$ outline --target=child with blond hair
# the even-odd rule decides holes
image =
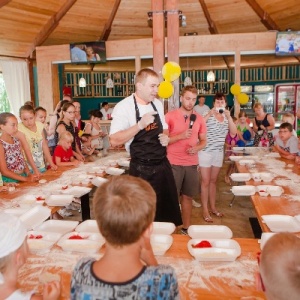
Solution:
[[[268,300],[298,300],[300,295],[300,239],[295,234],[289,233],[278,233],[271,237],[266,243],[260,256],[260,262],[259,266],[263,289]]]
[[[53,162],[58,166],[78,166],[81,162],[76,159],[75,159],[73,150],[72,149],[72,144],[74,139],[73,135],[69,132],[65,131],[60,134],[58,144],[55,149],[54,151],[53,158]]]
[[[91,258],[83,258],[78,262],[73,271],[71,282],[71,300],[92,299],[179,299],[178,285],[174,269],[167,265],[158,265],[151,246],[150,240],[156,205],[156,195],[150,184],[141,178],[125,175],[111,178],[97,189],[93,199],[94,214],[98,227],[106,242],[104,255],[98,260]]]
[[[60,292],[60,284],[57,280],[44,285],[43,295],[36,294],[35,291],[23,292],[18,288],[18,283],[17,281],[19,269],[24,265],[29,254],[29,249],[27,243],[27,233],[24,226],[18,218],[12,215],[1,212],[0,215],[0,289],[0,299],[11,300],[55,300],[59,298]]]

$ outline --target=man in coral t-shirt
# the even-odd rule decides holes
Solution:
[[[199,193],[199,177],[197,169],[198,163],[198,151],[206,147],[206,123],[202,116],[193,110],[196,102],[197,94],[197,89],[193,86],[185,86],[182,90],[180,99],[181,107],[173,111],[168,112],[165,117],[169,128],[169,134],[170,140],[167,149],[167,157],[171,164],[176,184],[178,195],[181,193],[181,209],[183,224],[181,231],[182,234],[187,234],[187,230],[190,225],[192,209],[192,203],[193,197]]]

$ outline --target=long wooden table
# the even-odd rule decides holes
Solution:
[[[270,230],[266,224],[262,222],[262,215],[278,214],[283,215],[289,215],[294,216],[300,214],[300,195],[299,195],[299,200],[294,201],[288,196],[297,197],[297,193],[290,186],[286,185],[281,185],[285,192],[279,197],[271,197],[270,195],[266,197],[262,197],[257,193],[251,197],[252,202],[262,230],[264,232],[270,232]],[[300,166],[294,164],[294,162],[292,161],[280,158],[274,158],[273,161],[275,167],[278,166],[277,176],[269,183],[260,182],[256,182],[253,180],[246,182],[246,184],[255,186],[260,185],[276,185],[275,181],[279,180],[288,181],[288,178],[283,174],[290,175],[294,178],[294,183],[292,179],[291,182],[292,183],[300,186]],[[269,172],[269,170],[267,169],[263,159],[256,162],[256,168],[258,172]],[[240,165],[237,161],[236,165],[238,172],[243,173],[248,173],[249,171],[248,167],[244,165]],[[282,167],[282,162],[286,163],[284,167]],[[292,165],[293,163],[293,167],[289,167]],[[244,157],[247,159],[247,156]],[[282,172],[279,171],[282,169]]]
[[[256,275],[258,270],[257,259],[257,254],[260,250],[258,240],[252,239],[235,239],[240,245],[243,253],[233,262],[197,262],[189,253],[187,248],[188,236],[173,234],[174,241],[171,247],[164,256],[157,256],[159,263],[164,264],[169,264],[175,268],[179,283],[181,299],[240,299],[241,297],[254,296],[265,299],[264,294],[256,289]],[[57,246],[54,246],[50,252],[41,256],[34,255],[29,258],[24,266],[20,271],[18,280],[20,288],[25,291],[36,289],[40,292],[42,289],[42,285],[39,281],[39,277],[45,272],[59,274],[61,279],[62,291],[60,299],[69,299],[70,293],[70,283],[71,273],[74,266],[79,259],[84,256],[83,254],[64,252]],[[103,252],[105,245],[100,249],[100,253],[92,256],[99,258]]]

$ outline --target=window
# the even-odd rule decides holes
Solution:
[[[5,112],[10,112],[10,104],[8,99],[6,90],[2,73],[0,73],[0,113]]]

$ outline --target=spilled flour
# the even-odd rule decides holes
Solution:
[[[199,262],[195,260],[164,257],[157,257],[159,263],[164,264],[170,264],[175,269],[179,283],[179,284],[183,286],[188,295],[188,299],[199,299],[199,294],[195,293],[195,289],[202,289],[211,292],[218,291],[218,294],[227,293],[229,286],[231,290],[235,288],[243,290],[249,288],[249,290],[255,287],[255,274],[258,270],[258,266],[256,260],[249,256],[243,256],[232,262]]]

